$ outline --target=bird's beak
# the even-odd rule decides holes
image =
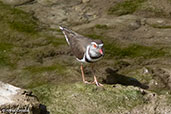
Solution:
[[[101,48],[99,51],[102,56],[103,54],[103,52]]]

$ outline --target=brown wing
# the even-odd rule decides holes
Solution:
[[[85,37],[75,32],[62,27],[60,29],[62,30],[68,43],[70,46],[73,53],[78,59],[82,59],[86,50],[87,45],[88,45],[90,44],[92,40]]]
[[[85,51],[86,53],[86,48],[82,46],[78,40],[71,42],[71,43],[70,47],[71,45],[71,50],[76,57],[81,60],[83,58]]]

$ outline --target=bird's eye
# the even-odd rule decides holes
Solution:
[[[94,46],[93,44],[94,48],[98,47],[94,44]]]

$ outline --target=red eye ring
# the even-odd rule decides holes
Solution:
[[[94,44],[93,46],[96,48],[97,46]]]

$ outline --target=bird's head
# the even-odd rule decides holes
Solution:
[[[89,52],[91,57],[97,57],[104,56],[104,52],[103,43],[100,39],[101,42],[100,43],[92,42],[91,41]]]

